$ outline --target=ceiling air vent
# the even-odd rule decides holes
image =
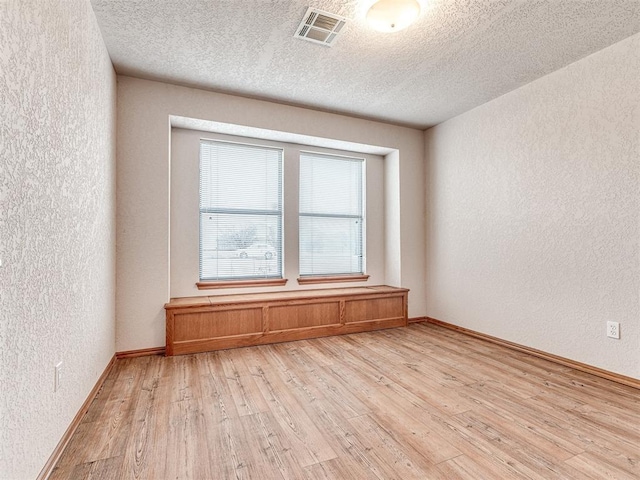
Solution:
[[[296,38],[327,46],[332,46],[338,36],[343,29],[346,23],[346,18],[327,12],[311,8],[308,9],[294,36]]]

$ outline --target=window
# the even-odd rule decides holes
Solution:
[[[364,247],[364,228],[363,193],[364,159],[342,157],[302,152],[300,158],[299,236],[300,262],[300,277],[347,275],[360,275],[364,273],[363,251]]]
[[[200,140],[200,234],[199,261],[201,281],[282,278],[282,149],[219,141]]]
[[[229,293],[241,293],[247,289],[276,290],[284,286],[297,289],[310,285],[340,286],[343,282],[385,284],[386,241],[385,234],[385,165],[383,156],[366,153],[289,143],[176,128],[171,129],[170,293],[172,297],[202,295],[204,290],[230,289]]]

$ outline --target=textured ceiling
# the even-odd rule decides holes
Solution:
[[[417,22],[404,31],[385,35],[368,28],[364,20],[367,0],[253,0],[91,0],[109,52],[118,73],[309,107],[422,128],[434,125],[488,101],[640,31],[640,0],[422,0],[422,13]],[[332,48],[292,38],[308,6],[340,14],[350,20],[344,32]]]

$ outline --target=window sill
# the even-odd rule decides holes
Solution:
[[[287,283],[287,279],[252,279],[250,280],[239,280],[217,281],[211,281],[197,282],[196,285],[199,290],[227,288],[257,287],[264,286],[283,286]]]
[[[367,281],[370,275],[341,275],[339,276],[327,276],[305,277],[301,277],[297,279],[297,280],[300,285],[313,284],[334,283],[347,282],[354,282]]]

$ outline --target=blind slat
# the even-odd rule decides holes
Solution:
[[[227,142],[202,140],[200,144],[200,281],[217,280],[263,278],[282,278],[282,162],[283,154],[281,149]]]
[[[299,241],[300,255],[300,276],[353,274],[364,274],[364,229],[363,192],[364,160],[309,153],[302,153],[300,157]]]

